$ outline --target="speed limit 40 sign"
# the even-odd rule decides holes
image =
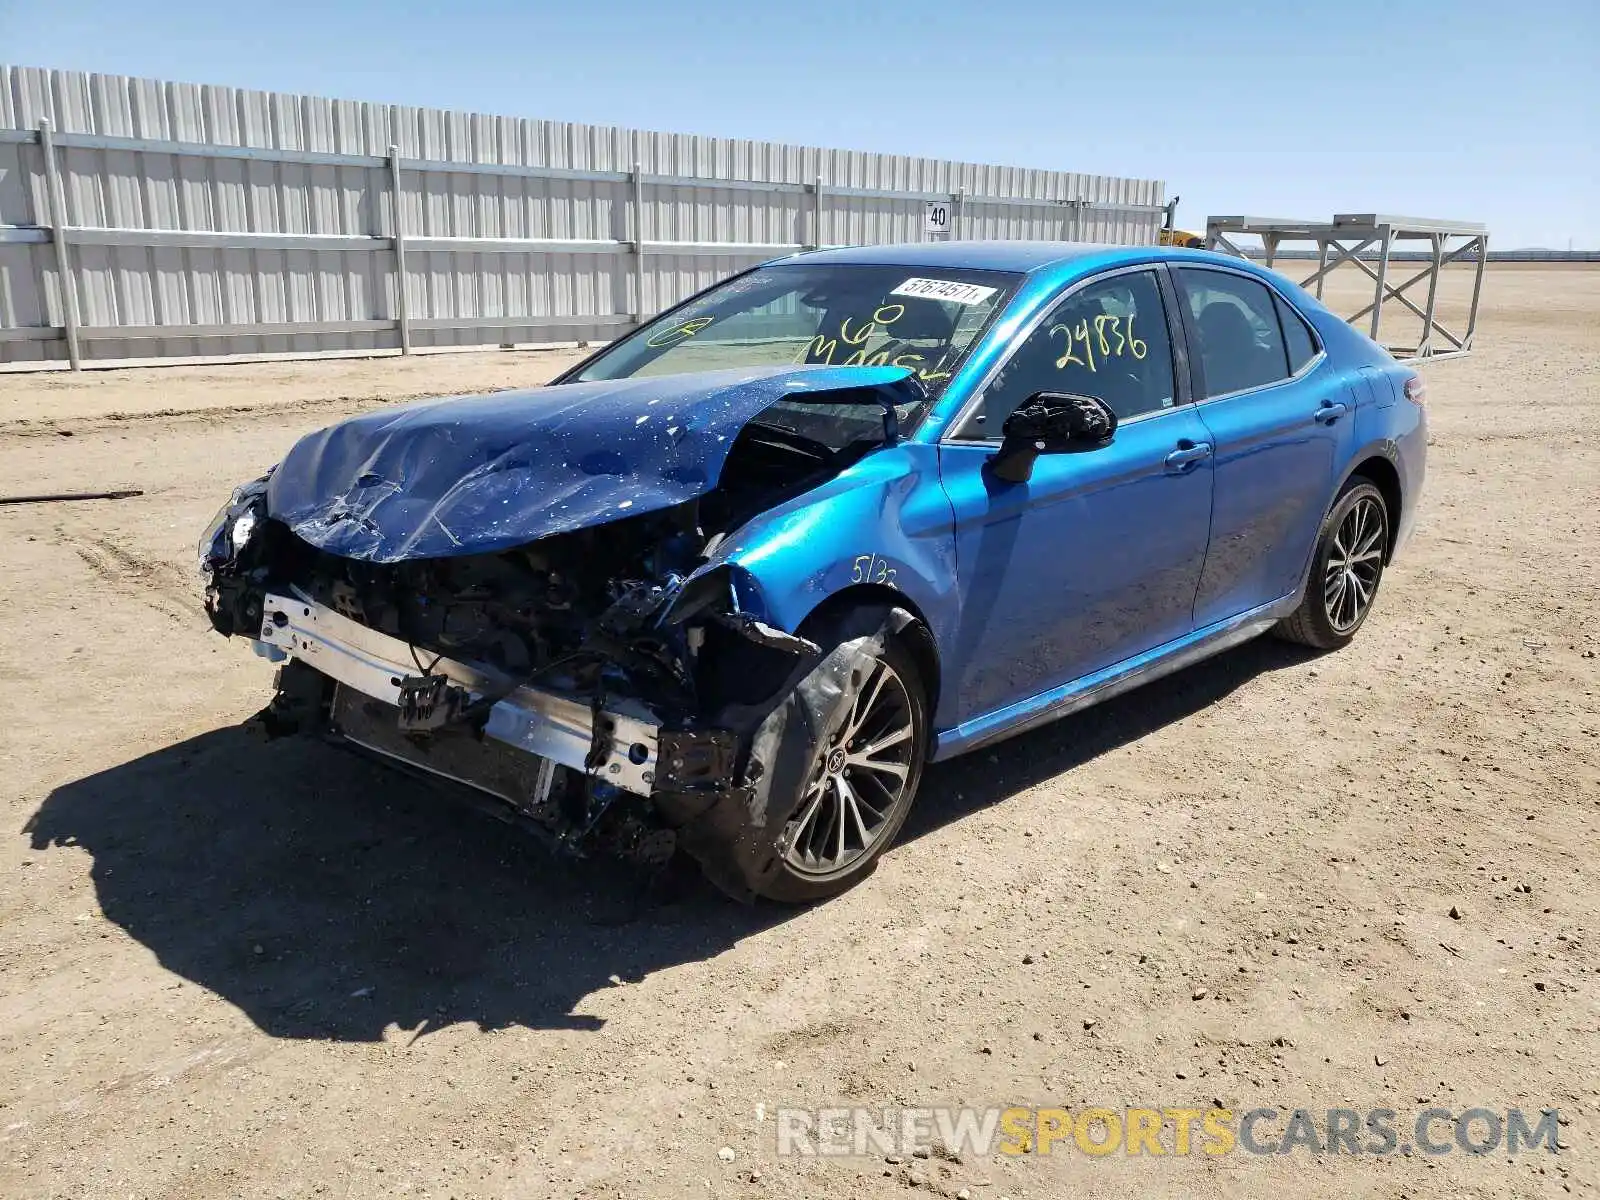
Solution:
[[[925,201],[924,214],[924,234],[950,234],[952,227],[952,204],[949,200]]]

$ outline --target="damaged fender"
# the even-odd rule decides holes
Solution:
[[[927,485],[937,479],[938,462],[936,445],[903,443],[868,456],[847,471],[793,501],[755,517],[736,533],[699,575],[730,568],[739,605],[781,630],[796,631],[823,604],[856,589],[865,603],[884,604],[886,590],[904,594],[905,607],[923,620],[939,657],[952,642],[958,610],[955,550],[950,507],[940,488]]]

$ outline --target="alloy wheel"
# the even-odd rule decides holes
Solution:
[[[905,799],[913,758],[915,732],[911,700],[904,681],[889,663],[879,658],[865,676],[840,729],[819,751],[799,806],[783,837],[784,859],[795,872],[809,876],[832,876],[868,854],[894,825],[893,816]]]
[[[1382,572],[1386,538],[1386,518],[1381,505],[1369,495],[1363,495],[1345,514],[1330,548],[1324,575],[1324,611],[1334,632],[1342,635],[1352,631],[1361,621],[1370,606]]]

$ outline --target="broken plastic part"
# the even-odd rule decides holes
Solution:
[[[658,737],[658,767],[655,785],[658,790],[675,792],[722,791],[732,786],[738,746],[736,738],[729,730],[662,730]]]
[[[894,626],[894,615],[879,609],[849,613],[837,633],[845,638],[820,657],[803,661],[801,678],[781,688],[777,701],[766,707],[750,737],[744,777],[737,786],[707,796],[701,792],[657,793],[655,803],[669,822],[679,826],[679,844],[699,862],[708,877],[730,895],[748,899],[762,890],[762,882],[779,868],[781,838],[815,762],[816,748],[826,742],[848,716],[854,674],[870,668]],[[736,728],[738,718],[722,722]]]
[[[246,731],[267,741],[308,732],[325,721],[332,685],[325,676],[298,660],[290,660],[275,673],[275,693],[268,705],[244,723]]]
[[[420,676],[406,676],[399,682],[399,727],[404,732],[426,732],[440,729],[458,717],[467,706],[469,698],[467,692],[442,675],[425,674]]]
[[[749,613],[737,613],[716,614],[713,619],[718,623],[739,633],[756,644],[798,655],[816,655],[821,649],[812,641],[786,632],[763,622]]]

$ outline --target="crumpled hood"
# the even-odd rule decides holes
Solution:
[[[757,414],[779,399],[816,399],[830,392],[871,388],[893,405],[920,400],[921,392],[903,368],[787,366],[570,384],[416,403],[363,414],[303,437],[272,473],[266,495],[268,515],[287,524],[300,539],[342,557],[380,562],[494,552],[549,536],[673,506],[714,489],[737,433]]]

